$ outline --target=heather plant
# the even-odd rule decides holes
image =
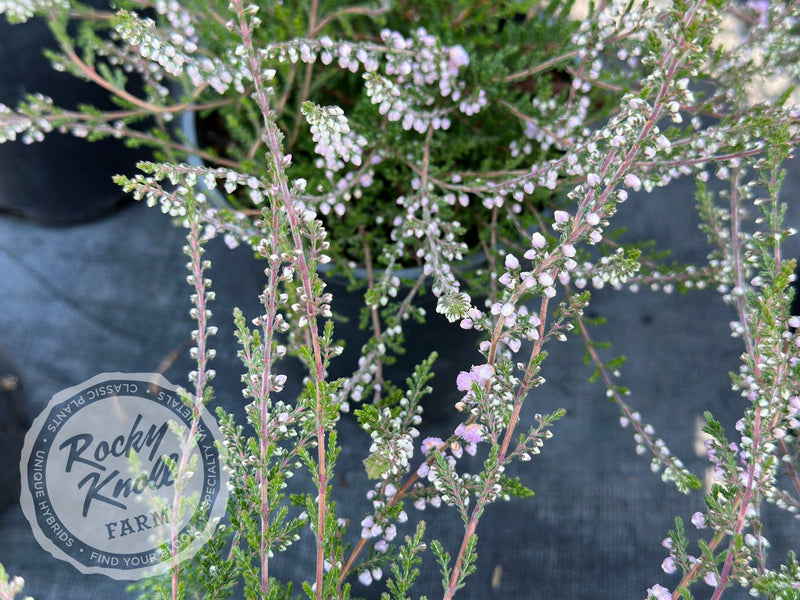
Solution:
[[[690,519],[701,540],[690,545],[681,519],[662,537],[671,590],[656,582],[641,595],[657,599],[690,597],[692,585],[712,586],[714,600],[736,585],[768,598],[797,598],[800,570],[795,554],[768,558],[761,514],[766,502],[794,515],[800,505],[798,422],[800,418],[800,315],[790,314],[794,265],[781,244],[796,231],[785,225],[780,183],[797,139],[798,110],[790,98],[798,64],[798,2],[598,2],[582,16],[570,2],[489,3],[421,1],[343,5],[337,2],[262,3],[125,0],[113,12],[55,0],[0,2],[9,21],[46,18],[61,49],[49,54],[54,67],[107,88],[118,108],[67,110],[36,94],[14,109],[0,104],[0,141],[37,142],[54,129],[93,139],[111,136],[154,148],[156,158],[115,179],[126,191],[169,214],[186,229],[196,360],[187,402],[213,407],[213,290],[203,246],[213,237],[249,246],[265,264],[261,315],[235,314],[247,423],[220,411],[230,477],[228,519],[196,558],[138,586],[145,597],[282,598],[301,592],[311,598],[349,598],[379,579],[387,598],[409,598],[423,560],[440,565],[443,599],[453,598],[476,567],[478,522],[488,504],[533,492],[505,472],[510,463],[531,461],[555,433],[563,411],[533,415],[548,347],[577,334],[600,382],[656,474],[685,493],[704,493],[705,508]],[[730,333],[742,342],[741,362],[730,382],[748,403],[734,431],[725,431],[713,414],[706,413],[707,453],[715,478],[707,490],[640,413],[621,379],[624,360],[603,358],[585,313],[594,287],[670,293],[715,288],[734,313]],[[620,243],[613,230],[619,204],[645,201],[647,193],[686,176],[697,182],[696,206],[713,251],[699,264],[679,265],[643,242]],[[464,364],[458,379],[429,385],[436,353],[422,359],[402,386],[383,378],[383,368],[404,345],[403,330],[409,317],[439,319],[480,334],[476,364]],[[340,352],[328,282],[331,266],[350,274],[362,266],[363,320],[371,335],[352,374],[335,380],[327,374]],[[364,491],[372,509],[360,516],[337,504],[331,483],[342,444],[337,425],[350,410],[373,443],[363,465],[373,485]],[[422,398],[453,386],[462,394],[453,408],[463,418],[457,429],[421,439]],[[270,566],[274,556],[299,543],[312,547],[314,569],[303,582],[284,581]],[[456,540],[428,540],[419,509],[445,505],[459,514],[464,528]],[[286,396],[288,357],[302,361],[305,377],[297,397]],[[174,124],[188,112],[199,129],[198,141]],[[417,302],[426,293],[436,298],[436,315],[426,315]],[[177,558],[177,541],[163,551]]]

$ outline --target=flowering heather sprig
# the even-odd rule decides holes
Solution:
[[[0,14],[4,14],[11,24],[23,23],[35,15],[41,14],[51,10],[58,11],[62,11],[69,8],[69,0],[0,0]]]
[[[232,497],[227,541],[210,550],[202,565],[176,565],[170,587],[174,599],[187,581],[214,582],[212,568],[241,581],[245,597],[290,595],[269,567],[272,556],[309,535],[315,571],[302,585],[309,598],[344,598],[349,581],[384,582],[395,597],[406,598],[424,547],[422,523],[401,549],[396,547],[410,508],[453,507],[464,521],[462,538],[452,557],[437,540],[430,543],[450,600],[475,567],[477,523],[489,502],[532,493],[505,471],[516,460],[527,462],[541,451],[564,411],[533,415],[533,424],[519,431],[539,387],[549,346],[577,329],[595,373],[633,433],[635,453],[650,455],[652,469],[684,492],[700,485],[628,399],[621,377],[622,359],[602,360],[588,331],[589,289],[680,291],[715,288],[733,311],[731,333],[744,344],[743,360],[731,384],[747,405],[730,441],[712,416],[707,414],[707,452],[713,476],[702,507],[689,519],[703,538],[699,552],[690,551],[680,518],[666,541],[662,570],[681,581],[654,584],[643,593],[658,600],[686,595],[691,583],[704,581],[716,600],[734,582],[771,597],[794,590],[800,568],[792,557],[776,569],[766,560],[763,501],[793,513],[799,509],[800,317],[787,312],[793,265],[783,259],[781,243],[796,232],[783,224],[780,165],[797,143],[798,107],[750,95],[764,77],[798,77],[797,3],[602,3],[573,23],[554,5],[481,3],[443,17],[420,4],[413,26],[405,5],[327,7],[315,2],[299,12],[280,5],[156,0],[149,18],[132,11],[89,13],[99,35],[72,36],[62,2],[0,2],[0,11],[13,21],[41,14],[56,31],[61,52],[49,57],[54,68],[100,85],[114,97],[118,111],[63,111],[44,95],[30,95],[15,108],[0,104],[0,141],[40,142],[52,129],[91,139],[111,136],[157,147],[166,158],[140,164],[142,175],[115,178],[126,190],[189,226],[197,361],[195,397],[206,399],[211,292],[201,246],[214,237],[251,247],[264,263],[264,287],[257,316],[235,315],[248,429],[223,415]],[[423,361],[403,388],[388,380],[383,367],[415,340],[403,338],[407,319],[437,318],[415,305],[423,288],[437,297],[436,311],[457,326],[484,336],[454,381],[436,381],[436,389],[462,392],[453,409],[464,419],[456,428],[420,433],[433,358]],[[632,211],[644,194],[684,177],[696,179],[698,211],[712,249],[703,265],[671,266],[654,250],[616,241],[614,226],[620,204]],[[335,341],[331,294],[317,268],[335,259],[366,273],[362,317],[370,335],[351,374],[331,382],[327,370],[342,349]],[[337,505],[333,470],[339,450],[338,421],[352,403],[370,450],[363,464],[369,478],[365,508]],[[221,147],[196,149],[168,130],[173,116],[187,109],[220,118],[231,135]],[[287,357],[297,357],[305,370],[300,393],[288,399]],[[719,35],[732,26],[740,36],[736,45]],[[296,474],[300,492],[287,497],[289,481]],[[729,188],[717,197],[708,191],[719,182]],[[127,82],[135,77],[143,84],[138,95]],[[187,153],[206,161],[191,165]]]
[[[397,32],[384,29],[379,33],[384,45],[334,40],[326,36],[317,40],[301,39],[271,45],[261,52],[264,59],[312,64],[318,60],[324,65],[335,63],[341,69],[356,72],[363,68],[366,94],[378,108],[379,114],[385,115],[390,122],[401,121],[403,129],[424,133],[428,127],[447,130],[450,125],[449,110],[432,110],[428,108],[437,98],[425,89],[437,84],[439,95],[458,103],[459,110],[468,115],[476,114],[486,103],[485,95],[481,89],[468,99],[462,99],[463,81],[456,79],[462,67],[469,65],[470,59],[462,46],[440,47],[438,39],[419,27],[409,39]],[[384,75],[379,72],[382,64]]]
[[[28,96],[27,101],[20,105],[16,111],[3,104],[0,104],[0,143],[16,140],[19,135],[21,140],[26,145],[43,140],[45,134],[53,130],[53,124],[43,116],[52,111],[53,107],[53,99],[38,93]]]
[[[411,197],[399,197],[396,202],[404,208],[404,215],[396,217],[393,222],[395,228],[390,236],[399,244],[404,244],[406,239],[415,239],[423,241],[416,253],[416,258],[423,262],[422,272],[433,279],[431,291],[438,298],[436,311],[452,322],[462,318],[468,310],[471,302],[470,296],[461,290],[461,283],[457,278],[452,265],[456,262],[463,260],[467,247],[458,238],[454,231],[461,225],[457,222],[449,222],[442,219],[439,204],[441,198],[424,194]],[[423,176],[427,175],[428,162],[423,163]],[[412,186],[424,188],[422,183],[412,181]]]
[[[525,121],[527,125],[524,134],[526,139],[536,141],[542,149],[548,149],[552,146],[563,151],[570,149],[577,141],[586,137],[590,133],[585,124],[591,99],[587,96],[583,96],[577,102],[566,105],[561,105],[553,98],[547,99],[535,97],[532,101],[533,114]]]
[[[315,151],[324,158],[326,168],[334,173],[344,167],[346,162],[358,167],[362,162],[362,149],[367,145],[367,140],[361,135],[355,135],[351,131],[343,110],[339,107],[320,107],[311,102],[306,102],[302,108],[302,113],[310,125],[313,141],[316,142]]]
[[[243,65],[238,66],[234,55],[241,50],[238,46],[223,57],[208,57],[199,51],[193,27],[185,22],[186,16],[179,20],[175,18],[176,13],[166,2],[158,2],[157,7],[160,13],[172,17],[173,24],[182,25],[183,32],[179,29],[166,34],[160,31],[153,20],[149,18],[142,18],[132,12],[122,10],[117,13],[116,31],[124,41],[137,50],[142,59],[159,64],[167,75],[177,78],[185,73],[194,87],[201,88],[207,85],[214,89],[218,94],[223,94],[232,86],[239,94],[244,93],[245,85],[251,78],[249,73]]]
[[[2,565],[0,565],[0,599],[5,600],[15,600],[17,594],[21,593],[25,583],[23,578],[18,576],[10,577]],[[23,600],[32,600],[32,598],[28,596]]]
[[[369,462],[367,466],[368,475],[385,479],[393,478],[408,471],[410,462],[414,453],[414,438],[420,434],[415,428],[406,429],[403,425],[403,419],[399,416],[392,416],[390,409],[384,408],[378,415],[379,429],[374,429],[370,431],[369,427],[365,426],[372,439]]]
[[[213,190],[221,180],[221,187],[230,194],[241,187],[248,190],[248,197],[256,204],[262,203],[264,199],[275,191],[273,186],[266,187],[263,182],[254,176],[240,173],[224,168],[212,169],[184,164],[155,163],[141,162],[139,168],[152,176],[137,174],[132,179],[124,176],[116,176],[114,180],[137,200],[146,200],[148,206],[160,205],[162,212],[175,216],[182,216],[186,214],[186,202],[182,199],[186,190],[195,188],[201,180],[206,190]],[[210,238],[217,228],[231,229],[223,224],[225,217],[216,217],[219,211],[206,212],[205,219],[209,225],[206,229],[206,238]],[[252,227],[236,228],[238,235],[227,244],[233,247],[241,241],[252,241]],[[199,204],[205,205],[207,198],[205,193],[197,193],[196,200]],[[166,189],[159,183],[165,180],[177,187],[174,192]]]

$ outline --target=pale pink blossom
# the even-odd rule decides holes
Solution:
[[[368,571],[363,571],[365,572],[360,573],[358,577],[360,583],[361,583],[366,586],[370,585],[373,581],[371,573]]]
[[[421,444],[421,450],[423,455],[427,455],[431,450],[436,449],[440,449],[444,446],[444,442],[441,438],[435,437],[428,437],[423,440]]]
[[[676,570],[676,566],[673,557],[668,557],[664,559],[661,565],[662,570],[668,574],[673,574]]]
[[[570,216],[568,212],[560,210],[554,211],[554,219],[557,224],[563,224],[569,221]]]
[[[539,249],[543,248],[546,244],[546,240],[544,236],[539,232],[534,232],[531,237],[531,243],[534,248]]]
[[[628,173],[624,179],[624,184],[629,187],[637,191],[641,189],[641,182],[640,178],[636,175],[632,173]]]
[[[648,597],[647,595],[648,600],[652,599],[657,600],[671,600],[672,596],[669,590],[658,584],[654,584],[653,587],[647,589]]]

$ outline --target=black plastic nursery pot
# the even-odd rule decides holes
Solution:
[[[25,435],[29,424],[29,420],[24,400],[20,371],[9,354],[0,346],[0,454],[3,458],[3,466],[0,470],[0,513],[17,501],[20,491],[20,471],[18,467]]]
[[[106,139],[90,143],[73,135],[54,131],[46,134],[43,140],[27,144],[20,139],[0,145],[0,161],[4,166],[0,180],[0,211],[50,225],[61,225],[94,219],[109,213],[126,201],[126,196],[112,180],[113,174],[134,172],[136,161],[145,157],[147,153],[129,150],[118,140]],[[39,19],[33,19],[23,24],[12,26],[0,18],[0,102],[12,108],[32,93],[40,93],[53,98],[56,105],[71,109],[82,103],[111,109],[107,92],[95,85],[80,81],[70,75],[54,71],[49,62],[43,55],[43,48],[54,48],[52,37],[45,23]]]

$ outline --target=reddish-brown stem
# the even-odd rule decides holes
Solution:
[[[523,394],[515,400],[513,411],[502,442],[498,461],[502,463],[506,456],[524,402],[525,396]],[[534,346],[528,364],[529,366],[538,357],[541,352],[545,336],[544,333],[549,299],[545,296],[541,300],[539,315],[540,316],[539,337]],[[496,351],[496,344],[493,338],[493,344],[492,349]]]
[[[406,497],[413,486],[419,480],[419,476],[415,470],[401,486],[396,493],[387,503],[387,507],[391,508],[397,505],[400,501]],[[358,556],[366,546],[369,540],[361,538],[352,550],[345,563],[340,575],[340,581],[343,582],[354,566]],[[438,450],[445,453],[451,446],[456,437],[454,436],[445,441],[443,446]],[[435,460],[435,453],[432,452],[424,462],[428,466],[432,465]],[[477,415],[471,415],[464,423],[465,426],[472,424],[477,420]]]
[[[324,368],[317,324],[310,271],[300,230],[301,220],[294,205],[285,170],[285,158],[279,138],[279,132],[270,108],[266,87],[263,82],[261,64],[253,45],[250,25],[247,20],[241,0],[234,0],[240,34],[247,53],[254,84],[256,101],[262,112],[266,133],[265,139],[272,162],[277,192],[272,211],[277,211],[282,207],[287,216],[296,254],[296,262],[301,279],[304,299],[303,308],[307,322],[307,332],[310,336],[312,355],[314,359],[313,376],[318,385],[314,385],[317,449],[317,484],[316,565],[315,592],[318,600],[322,600],[324,568],[324,540],[327,515],[327,497],[328,475],[326,461],[326,436],[324,420],[324,409],[321,385],[324,380]]]
[[[197,358],[197,366],[194,397],[191,408],[192,412],[191,425],[182,446],[181,455],[175,471],[175,486],[170,524],[172,566],[171,571],[171,585],[172,599],[177,600],[179,593],[180,564],[178,559],[180,554],[179,525],[182,521],[181,514],[182,499],[188,465],[197,434],[204,401],[207,375],[206,366],[208,353],[206,345],[208,333],[207,322],[207,296],[201,255],[202,251],[200,240],[201,235],[199,222],[196,217],[190,220],[189,231],[189,244],[191,260],[192,279],[195,289],[198,330],[196,342]]]
[[[479,515],[477,506],[476,506],[468,523],[460,546],[447,588],[442,600],[451,600],[456,590],[467,548],[475,532],[477,525]]]
[[[371,252],[366,237],[366,232],[363,226],[359,225],[359,233],[362,239],[362,247],[364,252],[364,256],[366,275],[368,289],[373,289],[375,284]],[[374,401],[377,402],[380,398],[383,379],[383,373],[382,371],[383,361],[378,358],[377,363],[377,369],[374,375],[375,382]],[[373,337],[378,340],[381,336],[381,327],[379,311],[377,307],[372,307],[370,311],[373,333]]]
[[[78,56],[72,47],[63,40],[60,40],[60,47],[77,68],[91,81],[110,92],[119,98],[124,100],[144,110],[149,113],[159,113],[164,112],[164,107],[151,104],[133,95],[122,89],[118,88],[109,82],[83,61]],[[52,22],[57,22],[57,16],[55,12],[51,11],[50,18]]]

